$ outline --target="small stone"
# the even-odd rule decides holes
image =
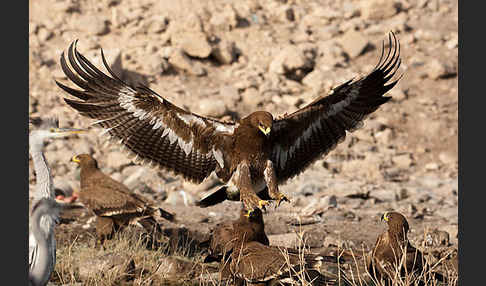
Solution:
[[[216,100],[213,98],[209,98],[207,97],[200,100],[199,99],[198,105],[198,109],[200,113],[200,114],[212,117],[216,117],[217,118],[221,117],[227,113],[227,108],[223,100]]]
[[[220,12],[214,12],[210,19],[210,25],[219,30],[224,30],[228,31],[234,29],[238,24],[238,15],[236,11],[233,7],[232,5],[225,5],[222,11]]]
[[[105,157],[105,165],[108,167],[118,169],[124,167],[124,166],[132,164],[132,162],[130,158],[125,154],[119,151],[112,151],[114,152],[109,152]]]
[[[374,132],[374,137],[380,145],[384,145],[386,146],[392,143],[393,137],[393,133],[391,129],[387,128],[383,130],[375,133]]]
[[[255,107],[263,101],[263,97],[261,96],[256,88],[251,87],[249,88],[248,88],[241,94],[242,100],[243,103],[251,107]]]
[[[37,36],[40,42],[45,42],[52,38],[53,34],[54,35],[52,31],[48,30],[45,28],[40,28],[37,33]]]
[[[278,245],[284,247],[294,248],[298,246],[300,241],[300,236],[296,233],[286,233],[284,234],[278,234],[268,235],[268,240],[269,238],[270,245]]]
[[[172,45],[180,48],[186,53],[190,56],[194,57],[203,58],[207,58],[211,54],[212,48],[208,42],[207,37],[203,32],[191,31],[184,31],[186,32],[176,33],[172,34],[171,39]]]
[[[202,76],[206,75],[206,70],[202,67],[200,63],[192,60],[181,50],[179,49],[175,49],[177,50],[174,50],[169,59],[169,63],[175,68],[189,73],[190,74],[197,76]]]
[[[364,38],[363,34],[357,31],[353,30],[348,30],[342,37],[339,42],[341,45],[345,53],[351,58],[355,58],[363,53],[369,44],[369,40],[365,37]]]
[[[431,163],[427,163],[425,166],[425,169],[428,170],[437,170],[439,169],[439,165],[438,164],[434,162],[429,162]]]
[[[277,54],[272,61],[269,66],[269,71],[273,73],[286,75],[289,79],[300,80],[308,73],[313,66],[313,64],[304,54],[298,47],[294,46],[287,46],[277,53]]]
[[[109,32],[108,27],[104,18],[99,15],[85,14],[83,14],[77,18],[77,22],[76,27],[89,34],[96,35],[103,35]]]
[[[234,61],[235,55],[234,42],[229,42],[225,40],[221,40],[217,45],[213,47],[212,54],[217,60],[219,63],[224,64],[230,64]]]
[[[360,1],[360,8],[362,18],[368,20],[382,20],[390,17],[396,14],[398,9],[395,1],[385,0],[370,0],[368,1]]]
[[[440,61],[436,59],[432,59],[426,66],[427,70],[426,72],[428,77],[429,77],[436,80],[447,75],[448,74],[448,70],[446,65]]]
[[[395,165],[400,168],[408,168],[412,165],[413,161],[411,154],[407,154],[409,153],[405,154],[397,155],[393,157],[392,156],[392,160]]]

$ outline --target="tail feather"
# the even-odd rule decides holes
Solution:
[[[221,188],[203,198],[195,203],[198,207],[204,208],[215,205],[224,201],[228,198],[226,190],[227,190],[227,186],[222,186]]]
[[[161,217],[169,221],[174,222],[175,220],[175,215],[166,211],[161,208],[159,208],[159,213]]]

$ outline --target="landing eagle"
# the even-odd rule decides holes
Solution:
[[[344,139],[346,134],[362,126],[363,119],[390,99],[383,95],[396,85],[399,79],[390,82],[401,64],[399,43],[394,34],[390,32],[388,51],[385,56],[385,46],[383,40],[382,53],[379,62],[369,74],[357,80],[352,79],[334,88],[330,94],[323,94],[304,107],[292,113],[275,118],[267,111],[257,111],[235,122],[226,122],[192,113],[173,104],[146,86],[140,85],[130,85],[120,79],[110,68],[101,49],[103,64],[111,76],[102,72],[77,50],[75,40],[68,49],[69,67],[63,52],[60,61],[63,72],[80,90],[69,87],[56,81],[57,85],[78,100],[64,98],[65,102],[83,115],[97,120],[92,124],[99,126],[113,139],[127,149],[136,162],[145,163],[170,171],[194,183],[200,183],[213,172],[226,184],[219,191],[200,202],[200,206],[211,205],[227,198],[240,199],[249,210],[265,207],[269,199],[276,200],[278,206],[286,197],[278,190],[278,186],[305,170],[311,163],[325,155]],[[258,194],[267,194],[264,198]]]

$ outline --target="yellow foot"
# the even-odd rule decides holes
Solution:
[[[281,193],[279,193],[277,194],[276,203],[275,208],[276,208],[280,205],[282,201],[286,201],[290,203],[290,201],[286,196]]]

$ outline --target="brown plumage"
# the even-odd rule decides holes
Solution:
[[[377,281],[384,280],[388,283],[397,278],[397,274],[403,277],[407,273],[409,274],[416,273],[420,274],[423,270],[425,261],[422,252],[411,245],[408,239],[407,235],[409,228],[408,222],[404,216],[397,212],[385,212],[382,217],[382,221],[386,222],[388,226],[388,230],[380,235],[379,235],[372,251],[370,260],[368,264],[368,271]]]
[[[242,243],[238,241],[231,255],[231,260],[229,266],[230,273],[234,276],[236,281],[242,280],[249,284],[262,283],[266,283],[289,280],[300,281],[303,279],[309,282],[313,281],[312,285],[324,285],[326,278],[318,273],[323,261],[336,262],[336,258],[332,257],[309,253],[295,249],[276,246],[267,246],[256,241],[244,242]]]
[[[163,218],[173,222],[175,216],[167,212],[160,208],[154,206],[153,204],[143,197],[130,191],[126,186],[103,173],[99,168],[96,160],[91,156],[87,154],[82,154],[73,157],[71,161],[78,163],[80,167],[80,188],[79,199],[86,207],[95,213],[96,217],[96,230],[99,241],[102,245],[105,239],[110,239],[114,232],[130,224],[139,224],[152,234],[155,231],[160,231],[157,221],[157,219]]]
[[[202,116],[183,110],[145,86],[132,86],[122,81],[111,71],[102,53],[103,62],[111,77],[102,72],[77,51],[75,42],[68,48],[69,67],[63,53],[61,57],[61,67],[68,78],[82,90],[74,89],[57,82],[58,86],[79,100],[65,98],[65,102],[83,115],[98,120],[93,123],[103,128],[105,133],[128,150],[136,162],[147,163],[162,168],[193,182],[200,183],[213,172],[227,185],[215,195],[217,199],[206,198],[204,206],[229,198],[242,200],[250,211],[256,207],[262,208],[269,202],[255,195],[267,187],[269,198],[276,200],[278,205],[287,198],[278,190],[278,186],[305,170],[309,165],[329,152],[351,132],[361,126],[364,119],[391,98],[384,96],[399,80],[391,81],[401,64],[398,41],[391,32],[389,38],[389,49],[385,56],[383,43],[382,55],[376,67],[366,76],[354,81],[350,80],[338,86],[329,94],[322,94],[312,102],[295,112],[276,118],[266,111],[256,111],[235,122],[226,122]]]
[[[249,215],[243,206],[240,211],[240,217],[236,220],[223,222],[217,225],[212,231],[209,243],[209,253],[204,262],[219,261],[224,257],[228,258],[231,251],[233,251],[235,241],[242,241],[246,242],[251,241],[257,241],[265,245],[269,245],[269,241],[264,229],[263,213],[258,209],[257,209]]]

